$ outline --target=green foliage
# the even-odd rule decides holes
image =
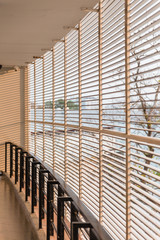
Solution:
[[[158,171],[159,172],[152,170],[152,173],[158,176],[160,176],[160,172]],[[150,170],[150,172],[151,172],[151,171]]]
[[[64,104],[65,106],[64,101],[63,99],[59,99],[55,101],[55,108],[65,109],[64,108]]]
[[[53,106],[53,102],[52,101],[49,101],[45,102],[45,108],[51,108],[52,110]]]
[[[64,109],[65,103],[64,104],[64,99],[59,99],[55,101],[55,109],[60,108],[60,109]],[[78,110],[78,105],[73,102],[74,101],[69,100],[67,103],[67,107],[72,110]],[[53,102],[52,101],[49,101],[45,102],[45,108],[51,108],[52,110],[53,106]]]
[[[70,109],[74,110],[78,110],[78,105],[76,105],[73,101],[69,100],[67,103],[67,107]]]

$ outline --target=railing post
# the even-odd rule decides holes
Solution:
[[[50,204],[49,202],[50,206],[50,225],[52,221],[53,223],[54,221],[54,212],[53,205],[52,206],[51,201],[53,204],[54,199],[54,197],[53,193],[54,195],[53,186],[51,186],[51,193],[49,199],[50,197]],[[59,184],[59,182],[54,180],[53,179],[53,175],[52,177],[49,173],[48,178],[48,179],[51,183],[52,181],[52,184]],[[54,230],[51,226],[50,231],[50,235],[53,236],[54,234]],[[48,195],[48,190],[47,193]],[[48,198],[47,199],[48,201]],[[47,203],[48,205],[48,202]]]
[[[39,228],[42,228],[42,201],[41,196],[42,198],[42,173],[40,168],[39,173]]]
[[[44,218],[44,210],[43,212],[44,206],[44,176],[42,172],[40,173],[42,173],[41,178],[41,191],[42,189],[41,194],[41,204],[42,208],[41,206],[42,211],[41,215],[43,220]]]
[[[18,180],[18,152],[19,148],[17,147],[15,147],[15,184],[17,184]]]
[[[78,228],[73,221],[72,225],[72,229],[71,238],[73,240],[78,240]]]
[[[43,212],[44,204],[44,192],[43,194],[44,188],[44,177],[43,173],[47,173],[49,172],[48,170],[40,169],[39,172],[39,228],[42,228],[42,220],[44,217],[44,210]]]
[[[64,240],[64,226],[62,222],[62,220],[64,217],[64,202],[58,197],[57,212],[57,240]]]
[[[51,225],[51,222],[54,222],[54,209],[51,203],[53,202],[54,205],[53,199],[54,199],[53,193],[54,195],[53,186],[51,185],[55,185],[58,184],[59,186],[59,182],[54,180],[48,180],[47,183],[47,240],[49,240],[51,235],[53,236],[54,234],[54,230]]]
[[[94,233],[92,227],[90,230],[90,240],[98,240]]]
[[[33,160],[32,165],[32,193],[31,197],[32,195],[31,208],[31,212],[34,213],[35,199],[35,183],[36,185],[35,180],[36,180],[35,177],[36,173],[35,175],[35,169],[36,171],[34,162]]]
[[[64,240],[64,223],[63,225],[64,217],[64,202],[67,201],[71,201],[72,203],[72,199],[69,197],[58,197],[57,212],[57,240]]]
[[[24,153],[22,149],[21,148],[20,157],[20,191],[21,193],[23,186],[24,188]]]
[[[72,228],[71,239],[74,240],[78,240],[79,239],[78,234],[78,229],[81,228],[92,228],[91,224],[90,223],[82,222],[72,222]],[[96,240],[95,238],[94,240]]]
[[[37,206],[37,176],[38,174],[36,166],[35,167],[35,190],[34,188],[35,194],[35,205],[33,206]],[[40,164],[38,161],[37,164]]]
[[[38,205],[37,204],[37,198],[36,200],[37,194],[36,179],[37,178],[36,175],[36,166],[34,166],[41,163],[33,161],[32,164],[32,193],[31,208],[31,212],[34,213],[34,206]]]
[[[78,212],[76,208],[73,203],[72,201],[71,204],[71,224],[70,229],[71,227],[71,234],[72,232],[72,222],[77,222],[77,218]],[[71,240],[72,240],[72,234],[71,236]]]
[[[14,145],[10,144],[10,179],[13,175],[13,146]]]
[[[62,209],[62,206],[60,205],[62,205],[60,200],[59,199],[59,198],[57,200],[57,240],[63,240],[64,238],[64,227],[65,226],[61,225],[61,216],[63,219],[64,215],[64,206]],[[58,197],[63,196],[62,195],[64,194],[62,188],[61,189],[60,185],[58,185]],[[62,235],[61,233],[62,230]]]
[[[58,185],[58,194],[59,198],[61,195],[62,197],[64,193],[63,192],[62,187],[61,189],[60,185]]]
[[[26,168],[25,166],[26,170],[25,168],[26,172],[26,178],[25,193],[25,200],[28,201],[28,196],[30,196],[30,188],[29,190],[30,186],[30,165],[29,161],[30,157],[28,156],[26,156]]]
[[[5,172],[7,172],[7,144],[9,143],[5,142]]]
[[[50,181],[47,181],[47,240],[50,240],[51,230],[51,197],[53,194],[53,188]]]
[[[26,177],[25,186],[25,201],[28,201],[28,193],[27,195],[28,189],[28,157],[26,157],[25,168]]]

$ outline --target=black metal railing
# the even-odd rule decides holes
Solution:
[[[10,178],[14,177],[15,184],[19,183],[19,191],[24,190],[25,196],[25,200],[28,201],[30,197],[31,205],[31,213],[35,213],[35,206],[38,211],[39,228],[42,228],[45,222],[46,228],[46,239],[49,240],[51,236],[55,236],[55,239],[60,240],[68,239],[75,240],[83,239],[94,240],[111,240],[111,238],[88,209],[79,199],[65,182],[61,179],[59,175],[52,170],[47,164],[43,163],[36,157],[32,155],[26,151],[22,148],[10,142],[5,142],[5,172],[9,172]]]

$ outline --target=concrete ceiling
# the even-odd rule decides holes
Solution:
[[[98,1],[96,0],[25,0],[0,0],[0,64],[9,66],[14,65],[21,66],[26,65],[25,62],[29,62],[33,61],[33,56],[41,56],[42,54],[41,48],[50,48],[53,46],[52,39],[60,39],[66,35],[69,30],[64,29],[64,26],[75,26],[82,19],[86,12],[80,10],[84,7],[89,8],[93,8]]]

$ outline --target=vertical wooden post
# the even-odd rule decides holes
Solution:
[[[78,65],[79,81],[79,198],[81,198],[82,190],[81,182],[82,178],[82,131],[81,126],[82,128],[82,102],[80,101],[82,101],[81,97],[82,99],[81,92],[81,22],[79,23],[78,34]]]
[[[36,61],[34,61],[34,153],[36,156]]]
[[[44,97],[45,93],[44,76],[44,54],[42,60],[43,67],[42,65],[43,70],[42,73],[43,89],[42,88],[43,94],[43,159],[42,159],[44,163],[45,159],[45,123],[44,125],[45,119],[45,95]]]
[[[29,150],[29,119],[30,121],[29,116],[29,110],[30,112],[29,105],[30,107],[29,100],[29,84],[28,67],[26,67],[25,70],[25,87],[24,85],[25,89],[25,148],[28,152]]]
[[[54,82],[55,78],[54,71],[55,73],[54,68],[54,48],[53,46],[52,55],[52,65],[53,73],[52,77],[53,75],[52,90],[52,104],[53,102],[52,107],[52,119],[53,117],[52,122],[52,126],[53,130],[52,128],[53,134],[53,139],[52,137],[53,141],[53,171],[55,168],[55,145],[54,147],[55,139],[55,106],[54,91],[54,85],[55,83]]]
[[[67,46],[67,39],[65,36],[64,43],[64,180],[66,183],[67,179],[67,81],[66,83],[67,79],[67,48],[66,50]]]
[[[98,21],[98,37],[99,45],[98,43],[99,49],[99,220],[101,224],[102,222],[102,146],[103,148],[102,143],[103,145],[102,138],[103,138],[101,130],[102,130],[102,21],[101,23],[102,19],[102,0],[100,0],[99,3]]]
[[[20,145],[23,147],[25,147],[25,69],[24,67],[20,67]]]
[[[130,44],[129,19],[129,6],[130,0],[125,0],[125,88],[126,108],[126,135],[130,135]],[[130,190],[131,192],[130,183],[130,139],[126,138],[126,240],[128,240],[130,239],[131,227],[131,207]]]

